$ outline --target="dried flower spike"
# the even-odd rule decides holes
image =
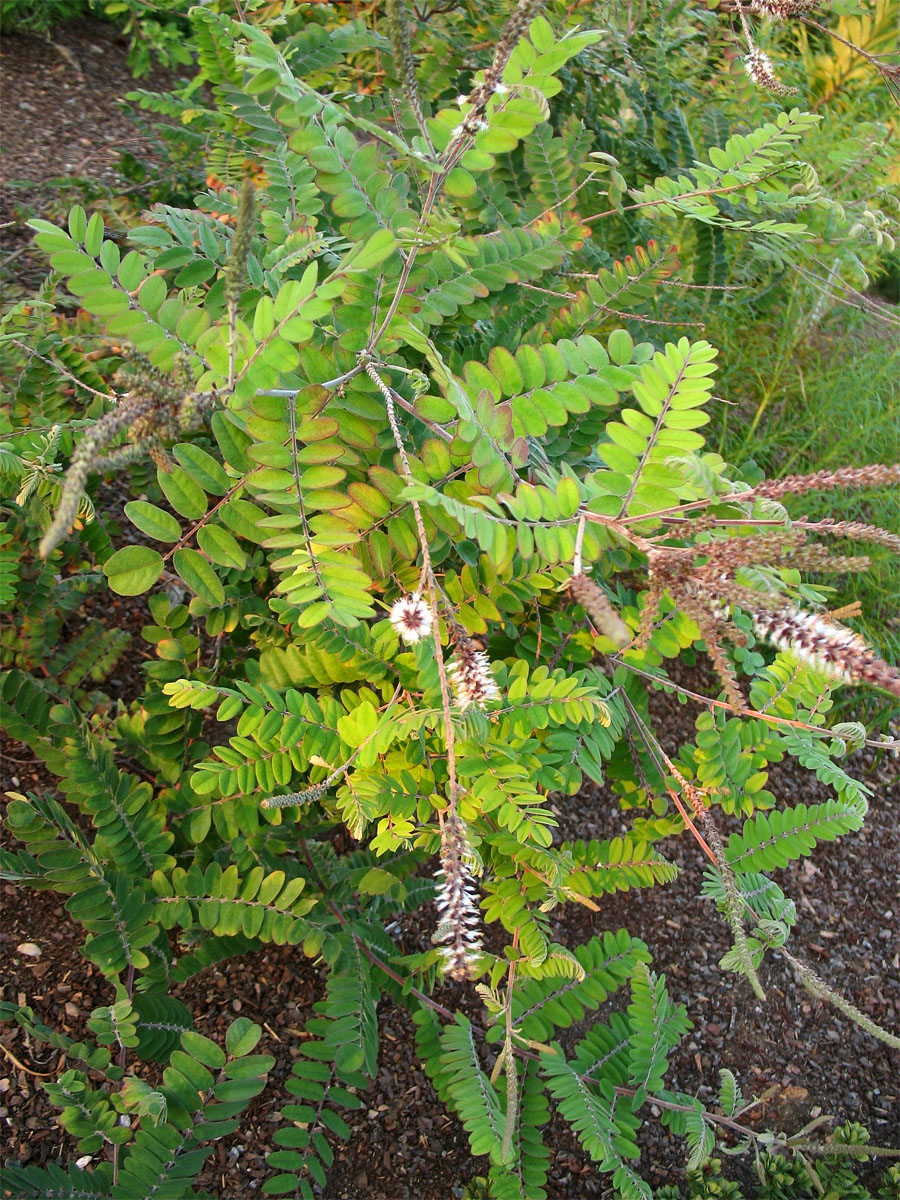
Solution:
[[[806,475],[788,475],[779,479],[765,480],[745,493],[744,498],[759,497],[778,499],[786,495],[800,495],[816,490],[828,490],[839,487],[844,489],[900,483],[900,464],[872,464],[859,467],[847,467],[836,470],[822,470]],[[824,527],[824,522],[818,522],[820,526]]]
[[[425,125],[418,94],[415,66],[411,48],[410,23],[405,0],[387,0],[386,8],[388,29],[396,62],[400,66],[403,90],[419,125],[424,130]]]
[[[483,81],[466,97],[461,99],[472,106],[462,123],[451,132],[451,153],[459,139],[472,136],[488,127],[485,117],[489,101],[492,96],[504,94],[509,89],[501,81],[503,73],[516,46],[531,22],[543,6],[545,0],[519,0],[500,34],[492,63],[486,70]]]
[[[396,632],[407,645],[415,644],[430,633],[432,626],[431,612],[417,592],[398,599],[391,608],[389,619]]]
[[[476,893],[467,861],[471,853],[464,824],[456,814],[451,812],[444,819],[441,844],[441,867],[437,873],[439,888],[436,900],[441,920],[432,940],[443,944],[440,949],[444,959],[444,973],[451,978],[461,980],[469,979],[481,949],[480,920]]]
[[[602,589],[589,577],[579,572],[573,575],[569,581],[569,590],[573,600],[582,606],[599,632],[611,640],[619,649],[631,642],[631,632]]]

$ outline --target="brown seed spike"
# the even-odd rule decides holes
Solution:
[[[582,606],[599,632],[612,641],[617,648],[622,648],[630,642],[632,637],[631,632],[602,589],[589,577],[581,573],[572,576],[569,581],[569,590],[573,600]]]

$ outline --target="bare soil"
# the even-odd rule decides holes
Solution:
[[[4,33],[0,46],[0,101],[3,117],[3,138],[0,162],[0,234],[6,271],[15,273],[5,279],[26,289],[35,287],[47,271],[46,258],[29,250],[32,234],[24,222],[36,216],[59,221],[71,204],[130,189],[131,182],[123,176],[119,162],[125,151],[152,165],[158,144],[148,129],[141,131],[119,102],[134,89],[163,90],[174,85],[175,75],[159,68],[135,82],[127,66],[127,40],[113,25],[84,16],[56,27],[49,38]]]
[[[716,1092],[718,1067],[732,1068],[747,1095],[772,1094],[751,1116],[755,1124],[794,1132],[821,1114],[865,1123],[875,1144],[900,1147],[900,1062],[897,1055],[797,987],[788,965],[775,954],[761,972],[769,1000],[761,1005],[742,981],[716,965],[731,943],[727,929],[708,904],[698,899],[704,862],[696,844],[684,838],[670,853],[683,869],[674,884],[607,898],[599,915],[574,906],[559,913],[555,937],[573,947],[602,929],[623,927],[646,940],[674,998],[686,1003],[695,1028],[671,1056],[670,1086],[710,1100]],[[15,276],[24,288],[40,277],[40,258],[30,259],[22,217],[54,207],[57,186],[46,182],[74,172],[115,187],[118,154],[143,145],[115,100],[134,85],[125,66],[126,47],[110,26],[81,20],[53,33],[56,47],[36,38],[6,37],[0,50],[6,128],[2,196],[4,219],[17,222],[5,242],[20,254]],[[872,1019],[893,1030],[900,1028],[900,899],[897,892],[900,845],[898,762],[870,750],[854,755],[850,767],[874,789],[865,831],[818,849],[811,858],[775,875],[801,911],[791,949]],[[381,1054],[377,1077],[351,1121],[351,1138],[338,1146],[327,1188],[314,1191],[328,1200],[445,1200],[487,1168],[469,1154],[467,1136],[439,1101],[416,1059],[409,1016],[386,1000],[380,1007]],[[315,1001],[324,993],[323,976],[293,947],[272,947],[201,974],[177,990],[201,1032],[218,1039],[236,1014],[247,1015],[264,1028],[260,1050],[277,1058],[269,1086],[250,1109],[239,1133],[219,1144],[200,1183],[222,1200],[242,1200],[259,1192],[287,1093],[284,1088]],[[79,1038],[92,1008],[111,1001],[108,985],[79,954],[80,933],[52,892],[24,892],[8,884],[2,891],[4,915],[0,946],[4,999],[28,1003],[45,1022]],[[4,1158],[20,1163],[70,1162],[75,1142],[60,1132],[40,1084],[59,1070],[59,1053],[32,1044],[17,1027],[5,1027],[0,1040],[0,1118]],[[552,1200],[609,1195],[608,1186],[562,1122],[555,1118],[544,1134],[554,1156],[547,1192]],[[607,789],[585,789],[578,797],[558,800],[559,837],[605,838],[621,833],[624,817]],[[683,1181],[684,1150],[650,1112],[642,1137],[641,1173],[654,1184]],[[126,701],[139,691],[140,663],[149,653],[138,632],[149,616],[139,600],[108,614],[136,634],[109,690]],[[55,783],[26,747],[5,742],[0,792],[54,789]],[[781,803],[817,802],[830,794],[802,768],[789,760],[772,768],[769,785]],[[697,708],[658,694],[653,703],[657,733],[672,753],[692,734]],[[471,990],[447,986],[436,997],[447,1006],[473,1009]],[[425,948],[430,930],[409,924],[401,937],[407,954]],[[702,666],[682,682],[700,692],[718,690]],[[747,1179],[747,1167],[734,1163],[734,1176]],[[574,1027],[564,1039],[571,1044],[583,1031]],[[80,619],[98,612],[92,599]]]

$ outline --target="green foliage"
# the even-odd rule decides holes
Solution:
[[[49,35],[62,23],[92,14],[115,22],[130,39],[128,65],[136,76],[147,73],[154,61],[166,67],[184,66],[192,61],[191,49],[184,44],[184,34],[187,24],[183,0],[62,0],[0,0],[0,24],[6,33],[23,33]]]
[[[58,24],[83,14],[87,9],[90,0],[58,0],[1,0],[0,5],[0,25],[6,33],[17,33],[46,34]]]
[[[728,860],[732,867],[740,872],[766,870],[786,866],[789,861],[808,854],[819,840],[832,840],[843,833],[858,830],[862,825],[866,808],[830,800],[827,804],[808,806],[801,804],[792,809],[782,809],[769,814],[764,813],[746,822],[740,834],[732,834],[728,844]]]
[[[440,1039],[443,1052],[441,1056],[442,1087],[469,1134],[473,1154],[490,1154],[495,1161],[502,1162],[502,1111],[499,1097],[480,1064],[471,1024],[462,1014],[457,1014],[455,1023],[445,1027]]]
[[[826,599],[794,566],[843,570],[812,537],[848,531],[791,517],[792,490],[886,488],[891,466],[764,485],[706,441],[735,363],[696,331],[730,287],[750,288],[754,304],[832,247],[837,274],[859,225],[889,239],[891,200],[833,193],[807,155],[827,117],[745,99],[702,73],[724,49],[713,14],[697,9],[636,18],[635,29],[582,30],[562,3],[536,18],[525,3],[485,51],[473,6],[453,6],[388,42],[364,22],[249,3],[240,18],[225,0],[183,12],[165,4],[150,41],[169,49],[188,20],[198,75],[176,95],[133,94],[140,107],[173,120],[206,156],[209,188],[189,206],[153,203],[123,244],[77,204],[64,224],[30,222],[54,275],[33,308],[17,304],[0,324],[0,351],[15,369],[9,411],[0,420],[0,590],[12,617],[0,640],[3,725],[58,777],[57,791],[11,796],[6,821],[17,844],[0,859],[5,880],[60,893],[111,993],[87,1023],[93,1042],[76,1043],[13,1004],[2,1015],[66,1057],[46,1095],[95,1168],[12,1168],[23,1195],[189,1195],[214,1141],[233,1132],[274,1062],[253,1052],[261,1031],[240,1018],[220,1047],[199,1034],[172,989],[215,963],[271,945],[299,947],[325,977],[291,1073],[264,1194],[317,1194],[378,1066],[377,1005],[387,999],[412,1011],[423,1067],[486,1161],[492,1196],[543,1197],[551,1155],[540,1134],[553,1106],[621,1197],[651,1197],[639,1165],[638,1130],[657,1112],[685,1143],[692,1187],[735,1122],[777,1187],[807,1185],[790,1139],[741,1122],[749,1103],[726,1067],[713,1105],[666,1089],[668,1059],[691,1022],[624,927],[569,946],[556,920],[574,902],[603,917],[602,897],[670,883],[678,871],[663,842],[692,832],[715,861],[703,885],[735,937],[722,965],[748,975],[790,941],[797,911],[769,873],[864,825],[867,791],[839,761],[867,732],[847,722],[829,727],[833,690],[861,679],[896,696],[899,673],[807,611]],[[693,743],[665,745],[650,716],[650,687],[683,691],[673,663],[709,652],[726,697],[703,696]],[[616,836],[566,838],[558,831],[566,798],[607,781],[620,809]],[[788,753],[818,777],[835,798],[786,808],[766,787],[769,766]],[[143,666],[117,704],[101,688],[133,645],[114,613],[142,613]],[[480,1013],[447,1008],[446,977],[479,981]],[[804,982],[877,1037],[881,1030],[799,963]],[[436,924],[431,946],[404,954],[399,920]],[[64,288],[82,313],[69,323],[52,314]],[[110,590],[120,608],[82,607]],[[160,1064],[155,1075],[135,1074],[134,1059]],[[893,546],[887,529],[854,533]]]
[[[323,1042],[305,1042],[302,1048],[303,1057],[295,1062],[286,1085],[288,1091],[301,1102],[287,1105],[282,1110],[284,1117],[294,1122],[293,1126],[276,1131],[275,1142],[284,1149],[273,1152],[268,1158],[269,1166],[282,1171],[264,1182],[263,1194],[276,1195],[298,1192],[306,1200],[313,1195],[307,1174],[321,1186],[325,1186],[327,1169],[332,1165],[334,1155],[328,1137],[346,1140],[350,1135],[349,1127],[336,1108],[351,1112],[360,1109],[361,1102],[353,1089],[364,1088],[368,1082],[367,1075],[337,1067],[334,1049]]]

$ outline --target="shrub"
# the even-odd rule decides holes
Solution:
[[[675,878],[666,846],[687,832],[709,859],[702,890],[730,928],[734,946],[721,962],[764,999],[765,958],[777,949],[804,986],[890,1046],[900,1046],[789,949],[796,909],[770,872],[863,825],[869,792],[840,763],[868,734],[858,723],[827,724],[835,688],[858,683],[900,696],[900,671],[877,656],[800,574],[863,570],[865,559],[833,550],[828,538],[899,545],[895,533],[858,522],[792,517],[795,496],[896,483],[898,466],[857,464],[777,479],[748,478],[705,444],[718,355],[693,324],[736,272],[757,284],[806,262],[808,230],[828,227],[843,245],[868,200],[838,206],[798,157],[818,115],[769,101],[754,127],[691,123],[674,100],[684,86],[657,61],[671,107],[636,78],[591,82],[625,55],[621,36],[553,24],[521,0],[485,55],[455,50],[465,13],[413,28],[400,0],[386,6],[388,37],[356,22],[273,31],[200,7],[191,14],[201,74],[215,101],[138,94],[145,106],[195,125],[209,143],[210,186],[191,209],[155,204],[124,250],[76,205],[65,229],[35,219],[36,241],[100,335],[89,354],[51,313],[52,291],[6,315],[3,336],[21,366],[2,463],[9,487],[5,584],[18,620],[0,690],[5,725],[57,774],[66,805],[46,794],[13,795],[6,821],[23,848],[3,855],[5,878],[62,893],[113,1001],[91,1015],[92,1042],[75,1043],[16,1005],[6,1015],[75,1062],[46,1091],[84,1153],[105,1153],[100,1167],[14,1171],[21,1195],[134,1194],[190,1187],[215,1139],[231,1133],[273,1064],[252,1052],[259,1030],[238,1021],[222,1047],[198,1035],[173,989],[208,966],[270,943],[297,946],[326,971],[325,992],[293,1068],[266,1194],[313,1194],[377,1065],[379,998],[409,1007],[426,1072],[487,1160],[492,1195],[542,1197],[550,1153],[540,1138],[551,1101],[622,1197],[651,1195],[637,1168],[637,1134],[651,1104],[687,1143],[689,1170],[699,1171],[734,1127],[776,1163],[824,1148],[742,1123],[748,1104],[724,1068],[714,1106],[665,1087],[667,1058],[691,1022],[627,929],[603,929],[577,947],[554,941],[549,912]],[[140,697],[114,711],[92,690],[124,647],[112,629],[58,644],[63,615],[103,578],[119,597],[150,596],[145,640],[157,649]],[[651,687],[683,692],[666,667],[696,646],[712,658],[722,691],[702,700],[693,744],[666,747],[648,716]],[[560,840],[548,798],[609,780],[631,825],[604,842]],[[768,764],[792,754],[833,790],[827,803],[782,806],[766,788]],[[128,534],[85,496],[96,476],[129,481]],[[434,929],[420,954],[402,955],[394,933],[403,919]],[[479,1018],[446,1007],[448,979],[478,991]],[[593,130],[576,117],[580,88],[605,117]],[[696,43],[711,17],[658,34]],[[620,151],[644,122],[626,163],[606,137],[617,123]],[[331,831],[346,828],[353,848],[338,854]],[[30,672],[51,647],[49,679]],[[891,216],[872,217],[886,240]]]
[[[146,74],[154,62],[164,67],[186,66],[192,62],[192,53],[185,39],[190,27],[186,15],[190,5],[183,0],[0,0],[0,27],[4,32],[49,35],[61,24],[89,15],[114,21],[130,39],[128,64],[137,76]]]
[[[62,22],[84,14],[88,8],[88,0],[0,0],[0,28],[7,33],[38,33],[45,34]]]

